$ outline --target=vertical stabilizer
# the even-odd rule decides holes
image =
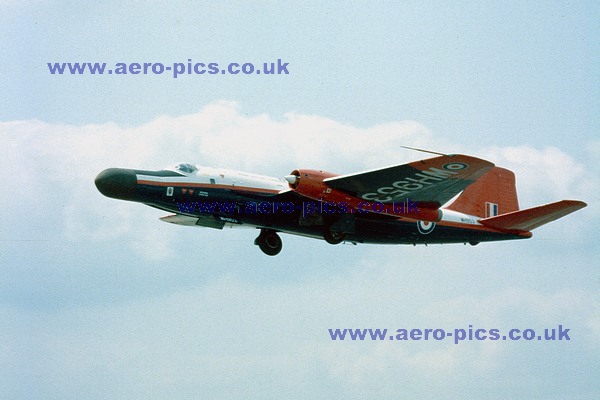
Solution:
[[[499,167],[494,167],[463,191],[455,201],[445,208],[462,213],[483,218],[490,218],[499,215],[519,210],[514,173],[512,171]]]

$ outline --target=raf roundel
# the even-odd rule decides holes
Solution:
[[[420,233],[425,235],[431,233],[435,227],[437,225],[433,222],[425,221],[418,221],[417,223],[417,227]]]
[[[452,162],[454,163],[450,163],[443,165],[443,168],[450,171],[456,171],[466,169],[468,168],[468,165],[464,163],[456,162]]]

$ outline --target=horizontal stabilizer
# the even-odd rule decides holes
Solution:
[[[571,200],[562,200],[562,201],[513,212],[489,218],[479,220],[480,223],[490,228],[502,230],[509,230],[530,231],[585,207],[587,204],[581,201]]]

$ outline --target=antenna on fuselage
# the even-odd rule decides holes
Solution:
[[[448,154],[438,152],[427,150],[416,148],[411,147],[407,146],[399,146],[406,149],[407,149],[433,154],[437,155],[448,156]]]

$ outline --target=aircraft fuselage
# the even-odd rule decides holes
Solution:
[[[255,242],[266,254],[273,255],[281,251],[281,241],[275,232],[281,232],[322,239],[334,244],[344,241],[354,243],[407,244],[466,243],[476,244],[480,242],[527,238],[532,236],[530,232],[503,232],[491,229],[479,223],[478,217],[464,214],[448,209],[439,209],[437,221],[420,219],[419,207],[408,198],[382,208],[381,203],[363,201],[356,206],[356,201],[331,202],[320,198],[308,198],[295,192],[290,186],[289,178],[277,178],[230,170],[195,166],[188,164],[179,164],[174,168],[156,171],[114,168],[106,169],[97,176],[95,183],[100,192],[109,197],[142,203],[172,213],[161,220],[181,225],[210,227],[220,229],[227,226],[247,226],[261,229],[261,233]]]

